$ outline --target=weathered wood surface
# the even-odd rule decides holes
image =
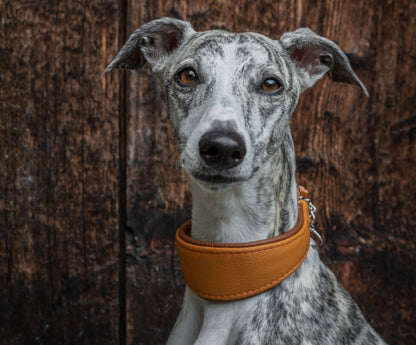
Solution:
[[[167,0],[163,1],[107,0],[45,2],[0,0],[0,342],[7,344],[125,344],[125,332],[127,344],[164,344],[180,308],[184,285],[173,243],[174,229],[190,216],[191,198],[186,176],[176,165],[178,154],[164,106],[159,83],[147,66],[140,71],[126,72],[126,85],[118,72],[103,77],[102,72],[120,46],[124,31],[129,34],[139,25],[164,15],[190,20],[196,29],[224,28],[233,31],[256,31],[278,38],[283,32],[305,26],[335,41],[348,53],[354,69],[370,91],[370,99],[365,98],[358,89],[324,80],[303,95],[291,121],[297,153],[298,181],[309,189],[319,209],[319,224],[328,242],[321,255],[360,305],[368,319],[390,344],[411,344],[416,342],[414,243],[415,186],[416,82],[413,74],[416,69],[416,3],[407,1],[283,1]],[[124,234],[124,221],[127,213],[127,228]]]
[[[223,28],[233,31],[256,31],[278,38],[283,32],[305,26],[337,42],[348,54],[355,70],[370,92],[369,100],[356,88],[324,80],[303,95],[291,121],[297,153],[298,181],[309,189],[318,208],[319,224],[328,242],[321,255],[357,301],[368,319],[391,344],[409,344],[415,342],[415,280],[413,231],[416,227],[414,199],[416,193],[415,182],[415,143],[416,121],[414,92],[416,84],[414,74],[416,63],[415,23],[416,5],[408,1],[329,1],[325,2],[291,1],[180,1],[166,0],[162,1],[128,1],[127,33],[131,33],[139,25],[161,16],[171,16],[191,21],[196,30]],[[180,307],[183,283],[173,243],[174,230],[190,213],[191,198],[185,175],[176,166],[177,153],[173,140],[158,81],[146,66],[141,72],[127,72],[128,159],[127,198],[128,225],[127,248],[127,344],[164,344]]]
[[[0,344],[117,344],[119,335],[118,236],[118,111],[119,75],[102,78],[105,64],[118,47],[118,2],[111,0],[44,2],[35,1],[0,1],[0,98],[1,102],[0,133]]]

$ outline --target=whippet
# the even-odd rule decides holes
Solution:
[[[365,87],[352,70],[346,56],[337,45],[305,28],[283,34],[278,41],[256,33],[243,33],[239,34],[216,30],[196,33],[188,22],[163,17],[137,28],[105,71],[117,68],[139,69],[146,61],[160,78],[166,99],[166,103],[178,144],[182,150],[179,160],[189,177],[193,196],[191,236],[193,240],[213,243],[243,243],[279,237],[295,227],[300,213],[295,173],[295,153],[289,125],[289,118],[297,104],[300,93],[326,74],[334,81],[357,85],[367,95]],[[340,285],[331,271],[321,262],[317,250],[310,248],[298,268],[277,285],[262,292],[246,298],[222,301],[202,297],[187,286],[181,311],[168,341],[169,345],[208,344],[280,344],[285,345],[386,344],[365,320],[361,312],[348,293]]]

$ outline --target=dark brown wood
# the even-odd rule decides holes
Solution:
[[[106,63],[117,48],[118,28],[118,2],[113,0],[53,2],[0,1],[0,98],[1,102],[0,137],[0,337],[2,344],[117,344],[119,335],[118,236],[118,146],[119,141],[118,120],[119,78],[117,73],[105,79],[102,75]]]
[[[236,31],[257,31],[278,38],[283,32],[305,26],[335,41],[348,53],[354,69],[370,91],[370,99],[365,98],[357,88],[324,80],[303,95],[291,121],[297,153],[297,180],[308,188],[318,209],[319,226],[328,241],[321,255],[361,307],[365,315],[390,344],[410,344],[416,342],[414,243],[413,232],[416,227],[415,186],[416,82],[413,74],[416,69],[416,3],[408,1],[285,1],[167,0],[163,1],[113,0],[34,2],[9,0],[0,2],[0,337],[4,344],[164,344],[179,311],[184,287],[173,239],[175,229],[190,216],[191,198],[186,176],[175,164],[179,153],[174,143],[158,80],[146,65],[140,72],[126,72],[126,85],[121,74],[115,72],[103,78],[102,72],[117,52],[125,31],[128,35],[138,26],[155,18],[170,16],[189,20],[197,30],[220,28]]]
[[[195,29],[225,28],[231,31],[256,31],[278,38],[283,32],[305,26],[337,42],[348,54],[354,69],[370,91],[369,100],[356,88],[323,80],[303,95],[291,121],[297,153],[297,180],[309,189],[318,208],[319,224],[327,240],[322,257],[357,301],[368,319],[390,344],[407,344],[415,342],[415,280],[413,231],[416,227],[415,215],[415,138],[416,124],[414,95],[416,84],[414,77],[416,49],[415,32],[416,4],[406,1],[349,1],[310,2],[306,1],[248,1],[242,2],[201,0],[191,1],[141,1],[129,0],[127,33],[147,21],[164,16],[171,16],[191,21]],[[127,300],[128,344],[163,344],[169,333],[180,307],[183,283],[173,243],[174,230],[190,215],[191,198],[185,175],[176,166],[177,151],[174,144],[158,81],[147,66],[138,72],[128,72],[128,154],[127,205],[128,219],[127,254]]]
[[[323,34],[337,41],[349,55],[354,69],[368,87],[370,98],[366,100],[358,90],[350,90],[347,86],[331,84],[328,80],[307,94],[292,119],[295,129],[294,133],[298,156],[298,180],[309,187],[316,202],[320,207],[321,228],[325,229],[327,244],[322,256],[357,302],[370,322],[390,344],[408,344],[416,341],[414,308],[416,292],[415,285],[416,270],[412,263],[415,246],[412,234],[416,226],[414,215],[416,210],[412,200],[416,194],[414,166],[416,162],[415,138],[416,130],[415,104],[414,95],[416,83],[412,75],[416,65],[416,43],[408,38],[415,34],[416,5],[405,2],[383,2],[382,6],[374,2],[344,4],[331,2],[334,6],[334,16],[325,15]],[[312,109],[315,115],[308,117]]]
[[[163,344],[178,312],[178,307],[183,295],[184,287],[178,259],[174,250],[174,228],[190,216],[190,194],[185,175],[176,165],[176,160],[179,154],[174,142],[168,116],[164,108],[159,81],[147,66],[138,73],[126,72],[128,82],[127,89],[128,146],[127,151],[127,231],[126,235],[127,279],[127,344]],[[163,8],[163,12],[171,16],[175,15],[174,1],[129,2],[127,32],[130,33],[140,24],[161,16],[157,12],[159,8]]]

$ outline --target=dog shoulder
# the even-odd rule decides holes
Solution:
[[[335,344],[368,345],[386,344],[366,321],[359,308],[344,288],[340,285],[335,276],[320,260],[312,265],[310,261],[301,269],[297,271],[283,283],[262,295],[252,312],[251,317],[242,322],[234,344],[274,344],[331,345]],[[310,271],[311,266],[315,266],[314,272]]]

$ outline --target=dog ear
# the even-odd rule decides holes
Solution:
[[[138,69],[144,65],[147,60],[154,69],[177,49],[188,35],[195,33],[189,22],[170,18],[162,18],[145,24],[134,31],[120,51],[106,69],[104,73],[105,74],[116,68],[134,69]]]
[[[302,87],[302,91],[314,85],[316,81],[320,79],[324,74],[328,73],[332,81],[343,82],[359,86],[368,97],[368,92],[363,84],[353,71],[347,57],[341,49],[333,42],[316,34],[308,28],[301,28],[293,32],[286,33],[280,38],[280,42],[287,52],[289,56],[296,66],[300,79]]]

